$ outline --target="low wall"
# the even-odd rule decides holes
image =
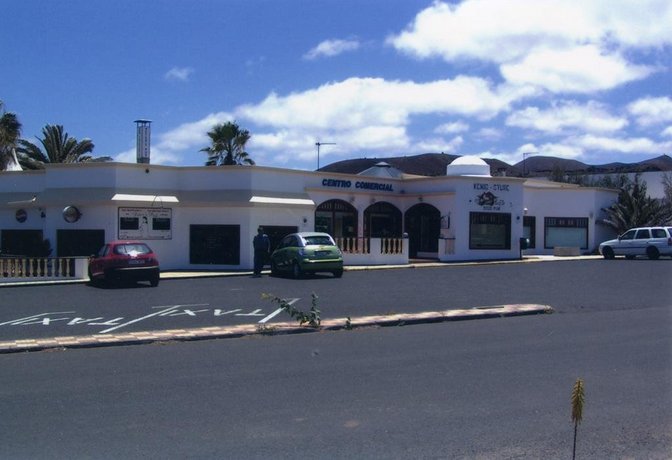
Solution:
[[[88,279],[88,257],[40,258],[6,258],[4,257],[0,259],[0,284],[5,283],[27,281],[37,281],[60,280],[69,279],[74,280],[81,279],[83,280]]]

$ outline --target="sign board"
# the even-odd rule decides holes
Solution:
[[[124,240],[163,240],[172,239],[172,208],[151,208],[119,207],[118,232],[118,238]]]

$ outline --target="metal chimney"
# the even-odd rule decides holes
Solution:
[[[135,121],[137,128],[137,136],[136,153],[137,163],[142,164],[149,164],[150,160],[151,126],[150,128],[151,120],[140,119]]]

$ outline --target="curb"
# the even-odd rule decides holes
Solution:
[[[527,304],[508,305],[405,314],[383,315],[324,320],[318,328],[286,322],[267,325],[252,324],[223,327],[211,327],[148,331],[109,335],[92,335],[53,337],[41,339],[27,339],[0,342],[0,354],[41,351],[53,349],[71,349],[134,345],[180,341],[190,341],[214,339],[237,338],[256,335],[280,335],[327,331],[347,330],[368,327],[387,327],[455,321],[471,320],[553,313],[553,308],[547,305]]]

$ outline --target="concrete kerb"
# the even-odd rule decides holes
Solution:
[[[528,304],[508,305],[404,314],[383,315],[325,320],[316,328],[287,322],[264,325],[252,324],[223,327],[210,327],[134,332],[110,335],[97,335],[54,337],[39,339],[29,339],[0,342],[0,354],[61,349],[93,348],[111,346],[137,345],[144,344],[234,338],[256,335],[279,335],[356,329],[368,327],[396,327],[417,324],[519,316],[552,313],[554,308],[546,305]]]

